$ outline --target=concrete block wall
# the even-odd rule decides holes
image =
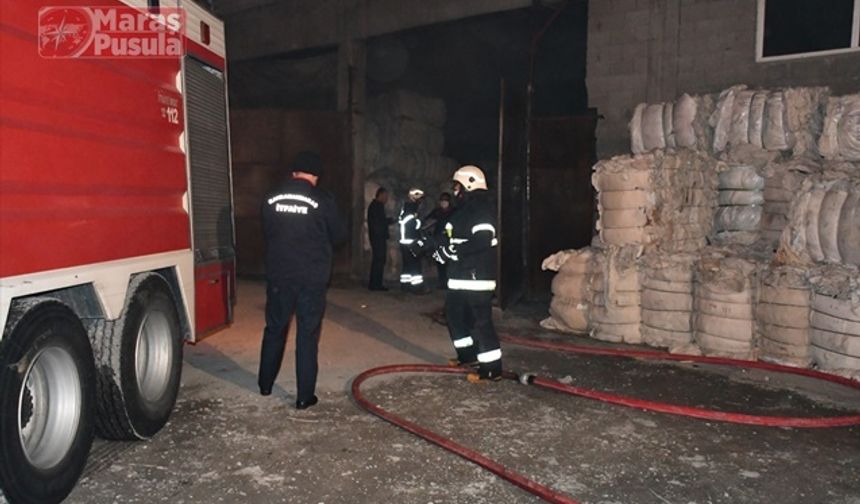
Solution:
[[[716,92],[736,83],[769,88],[795,86],[828,85],[836,95],[860,91],[860,52],[841,55],[762,63],[755,62],[757,17],[757,0],[601,0],[589,2],[587,81],[590,104],[604,117],[597,125],[598,158],[629,152],[627,125],[637,102],[669,100],[685,92],[692,94]]]

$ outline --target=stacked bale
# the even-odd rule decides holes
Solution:
[[[821,369],[850,376],[860,377],[860,273],[856,267],[844,265],[829,265],[815,268],[810,277],[813,292],[812,301],[810,344],[813,362]]]
[[[710,124],[714,129],[712,148],[714,153],[722,153],[728,145],[737,146],[746,144],[769,151],[790,151],[794,157],[817,153],[817,139],[822,130],[823,119],[822,106],[828,94],[828,88],[790,88],[779,90],[749,90],[743,84],[729,88],[720,93],[716,106],[709,120]]]
[[[752,165],[731,165],[725,170],[720,172],[718,181],[719,195],[719,206],[715,214],[714,227],[715,233],[714,242],[720,244],[735,243],[749,245],[756,241],[759,237],[763,211],[765,180]]]
[[[804,183],[802,190],[791,206],[789,217],[789,224],[782,235],[778,255],[781,261],[790,264],[807,264],[814,262],[846,263],[860,266],[860,178],[856,177],[850,178],[840,173],[828,171],[821,177],[811,178]]]
[[[762,274],[758,303],[756,309],[756,317],[759,336],[759,355],[762,360],[800,367],[806,367],[812,362],[809,347],[810,325],[810,288],[805,276],[805,270],[787,266],[776,266],[767,269]]]
[[[696,312],[694,326],[695,332],[694,339],[704,354],[741,359],[753,359],[756,354],[754,310],[756,294],[758,264],[753,260],[731,255],[727,251],[712,249],[704,252],[696,270],[695,301]]]
[[[860,161],[860,94],[839,97],[832,97],[828,100],[822,135],[819,140],[818,146],[822,156],[828,159],[837,160]]]
[[[709,131],[707,127],[707,118],[714,103],[710,96],[694,97],[685,93],[674,102],[652,104],[640,103],[635,109],[629,125],[631,136],[631,149],[634,154],[642,154],[655,149],[672,148],[684,148],[695,149],[707,145],[709,141]]]
[[[590,334],[593,338],[604,341],[637,344],[642,342],[640,329],[641,319],[640,307],[641,301],[641,287],[637,267],[637,259],[641,252],[641,248],[637,246],[616,247],[611,246],[594,256],[598,269],[592,281],[593,294],[590,317],[592,326]]]
[[[712,215],[715,204],[716,170],[721,163],[699,152],[686,149],[671,152],[656,152],[634,156],[619,156],[595,164],[592,182],[598,193],[598,206],[600,217],[597,225],[602,243],[619,246],[634,244],[671,251],[695,250],[704,245],[711,228]]]
[[[792,160],[785,162],[768,164],[764,171],[765,184],[764,191],[764,202],[761,229],[761,238],[770,248],[775,249],[778,245],[781,236],[788,223],[789,212],[791,204],[802,190],[804,181],[810,176],[820,172],[820,165],[807,160]]]
[[[693,264],[697,257],[691,254],[649,254],[642,257],[640,272],[642,286],[641,311],[642,324],[641,329],[643,343],[658,347],[668,347],[671,352],[686,348],[692,342],[693,288]]]
[[[591,285],[596,271],[595,250],[588,248],[577,250],[567,250],[559,252],[543,260],[542,269],[557,272],[552,282],[552,299],[549,310],[550,316],[541,322],[541,326],[548,329],[584,334],[590,330],[590,315],[592,295]]]

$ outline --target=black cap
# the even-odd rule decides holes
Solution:
[[[292,172],[301,172],[317,176],[321,176],[323,172],[322,161],[318,153],[310,151],[303,151],[298,153],[289,167]]]

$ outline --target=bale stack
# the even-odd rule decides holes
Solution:
[[[591,328],[590,321],[591,302],[593,295],[591,285],[596,272],[596,263],[595,256],[598,252],[591,248],[585,248],[577,250],[567,250],[559,252],[543,260],[542,269],[557,272],[552,282],[552,299],[549,310],[550,316],[541,322],[541,326],[548,329],[581,334],[587,334]]]
[[[642,245],[649,249],[673,251],[695,250],[703,246],[710,231],[713,211],[715,204],[716,168],[720,163],[696,151],[682,149],[671,152],[656,152],[634,156],[619,156],[597,163],[591,180],[598,193],[598,207],[600,216],[597,225],[602,243],[615,246]]]
[[[758,240],[761,226],[764,198],[765,179],[759,174],[754,166],[740,164],[729,165],[727,169],[719,173],[718,181],[719,195],[719,207],[716,211],[714,222],[714,243],[721,244],[735,244],[749,245]]]
[[[812,362],[809,346],[810,324],[810,301],[811,293],[805,270],[788,266],[776,266],[767,269],[762,274],[758,303],[756,309],[756,316],[759,339],[759,355],[762,360],[793,366],[806,367]]]
[[[641,247],[635,246],[616,247],[610,246],[594,256],[598,269],[592,280],[593,293],[590,316],[591,322],[591,337],[604,341],[637,344],[643,342],[640,330],[641,318],[641,288],[637,266],[637,259],[641,253]]]
[[[812,302],[810,343],[813,362],[821,369],[860,378],[860,272],[856,267],[847,265],[827,265],[816,268],[809,277],[813,292]]]
[[[759,265],[753,260],[731,255],[725,250],[712,249],[705,251],[697,266],[695,293],[696,310],[694,340],[704,354],[741,359],[754,359],[756,354],[754,309],[756,296],[757,276]]]
[[[692,96],[684,94],[673,102],[651,104],[643,103],[636,106],[629,127],[631,135],[631,151],[635,154],[642,154],[656,149],[673,148],[686,148],[691,149],[704,148],[710,141],[707,119],[713,107],[713,99],[709,96]]]
[[[642,286],[641,313],[642,324],[641,329],[643,342],[651,346],[660,347],[668,347],[670,352],[684,349],[689,346],[693,338],[692,326],[693,304],[693,264],[697,257],[690,254],[649,254],[642,257],[640,264],[640,273]]]
[[[781,261],[788,264],[807,264],[820,262],[841,263],[860,265],[860,176],[849,177],[840,172],[827,171],[821,176],[808,179],[790,207],[789,223],[782,235],[778,255]]]
[[[791,204],[802,190],[804,181],[810,176],[820,172],[820,165],[808,160],[792,160],[785,162],[769,163],[764,171],[765,184],[764,189],[764,201],[761,228],[761,239],[771,249],[776,249],[783,231],[788,224],[789,212]]]
[[[832,97],[828,100],[822,135],[819,140],[818,147],[821,155],[827,159],[860,162],[860,94],[839,97]]]

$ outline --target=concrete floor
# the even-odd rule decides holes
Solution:
[[[350,399],[347,391],[352,378],[366,368],[389,363],[418,362],[442,363],[451,352],[446,330],[425,314],[441,309],[443,296],[407,297],[396,292],[371,294],[359,288],[331,288],[321,344],[320,405],[298,413],[293,407],[295,388],[291,346],[274,394],[266,399],[257,395],[256,374],[264,301],[262,283],[241,282],[234,326],[186,349],[181,395],[170,424],[149,443],[110,443],[97,441],[84,477],[68,502],[102,502],[395,503],[522,503],[540,501],[486,472],[363,412]],[[803,430],[744,427],[648,413],[524,387],[511,382],[474,386],[457,377],[415,375],[375,380],[367,385],[368,395],[383,406],[465,444],[557,490],[590,503],[726,503],[752,502],[860,504],[860,428]],[[571,375],[573,383],[647,398],[768,414],[831,414],[846,408],[860,409],[860,395],[840,388],[757,373],[711,369],[687,364],[659,364],[595,357],[570,356],[506,346],[505,361],[510,369],[535,371],[558,378]],[[540,310],[505,317],[508,331],[535,336],[549,336],[536,325]]]

